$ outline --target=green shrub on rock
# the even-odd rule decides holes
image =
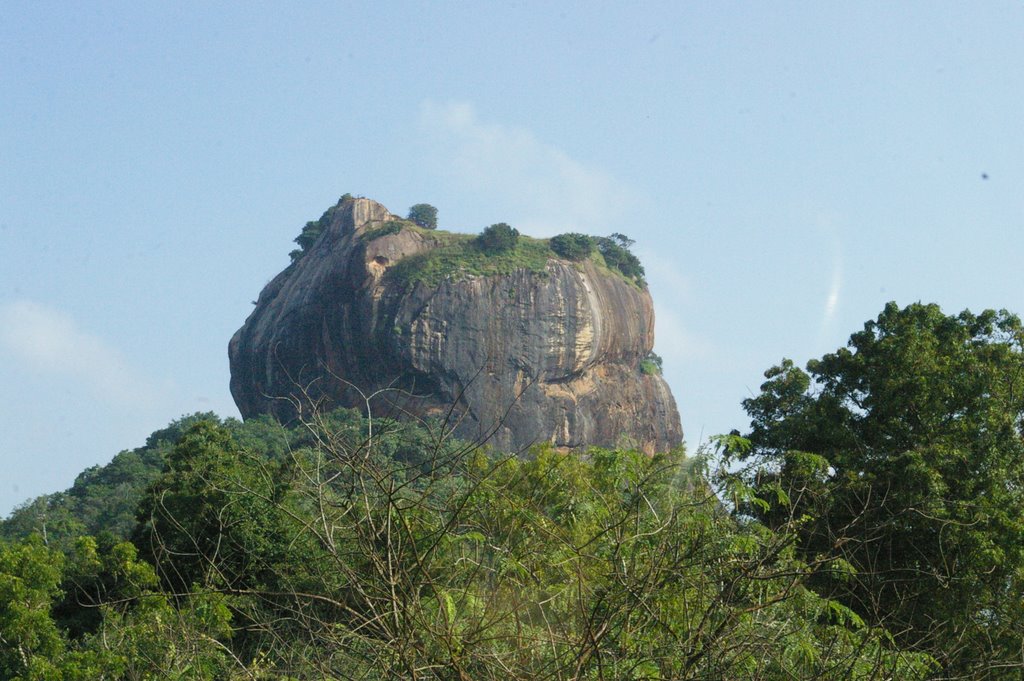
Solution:
[[[437,208],[429,204],[423,203],[412,205],[409,210],[407,219],[413,222],[419,226],[426,229],[437,229]]]
[[[519,237],[519,232],[506,223],[496,223],[484,229],[482,233],[477,237],[477,244],[484,253],[488,255],[495,255],[509,251],[515,248],[517,242]]]
[[[639,365],[642,373],[646,375],[661,375],[663,372],[663,361],[661,357],[652,351],[647,354],[645,358],[641,360]]]
[[[585,260],[594,250],[594,242],[593,238],[583,234],[577,233],[564,233],[551,238],[549,245],[554,252],[561,257],[573,261]]]
[[[597,247],[609,267],[617,270],[627,277],[642,285],[644,284],[645,271],[638,258],[629,250],[634,242],[618,232],[610,236],[597,239]]]

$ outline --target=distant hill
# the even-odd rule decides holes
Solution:
[[[168,426],[152,433],[143,446],[118,453],[108,464],[89,467],[79,474],[70,489],[37,497],[17,507],[0,525],[0,538],[20,539],[36,533],[49,542],[61,543],[82,534],[93,535],[108,533],[123,540],[129,536],[136,524],[136,508],[147,487],[164,470],[167,457],[184,432],[197,423],[207,421],[222,425],[248,447],[269,456],[279,455],[284,451],[291,436],[269,419],[254,419],[244,424],[235,419],[223,420],[212,412],[198,412],[172,421]]]

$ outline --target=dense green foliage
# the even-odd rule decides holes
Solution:
[[[437,229],[437,208],[429,204],[422,203],[413,205],[409,210],[407,218],[419,226],[426,229]]]
[[[144,446],[118,453],[108,465],[90,467],[78,475],[72,487],[65,491],[41,496],[15,509],[7,519],[0,523],[0,540],[23,538],[35,533],[52,546],[70,547],[78,536],[106,533],[122,539],[129,537],[136,524],[137,506],[147,486],[160,474],[175,444],[191,426],[204,421],[221,422],[211,411],[182,417],[150,435]],[[242,423],[231,418],[222,424],[251,451],[266,452],[268,456],[280,456],[287,447],[287,435],[266,416]]]
[[[486,227],[476,239],[476,244],[481,251],[488,255],[497,255],[514,250],[520,235],[518,231],[505,223],[497,223]]]
[[[608,267],[618,271],[626,277],[643,286],[645,272],[639,260],[629,249],[633,245],[633,241],[621,234],[615,233],[610,237],[597,239],[597,246],[599,251]]]
[[[580,261],[586,259],[593,253],[595,242],[594,238],[583,234],[575,233],[563,233],[551,238],[549,243],[552,250],[560,257],[573,261]]]
[[[935,305],[889,306],[845,347],[799,370],[789,360],[769,371],[760,394],[746,401],[752,431],[718,438],[716,452],[644,454],[629,450],[561,452],[539,445],[526,461],[453,440],[439,426],[366,418],[348,409],[319,415],[288,429],[267,418],[241,423],[201,414],[175,421],[140,447],[80,476],[72,490],[25,505],[0,528],[0,679],[717,679],[1019,679],[1024,667],[1024,468],[1021,323],[1006,312],[945,316]]]
[[[81,537],[66,553],[46,546],[37,536],[11,544],[0,543],[0,678],[21,681],[88,681],[100,679],[229,679],[235,665],[220,642],[231,637],[231,614],[219,593],[190,592],[172,596],[161,591],[152,565],[138,560],[135,547],[125,541],[101,546],[91,537]]]
[[[909,649],[927,651],[936,658],[944,677],[1019,678],[1024,617],[1024,447],[1020,431],[1024,417],[1024,331],[1018,318],[1003,311],[945,316],[936,305],[914,304],[902,310],[890,303],[880,316],[851,337],[848,347],[808,363],[806,373],[788,361],[768,371],[759,395],[744,402],[754,427],[748,437],[756,463],[748,475],[761,500],[785,498],[789,503],[750,508],[770,527],[783,526],[800,517],[799,552],[807,561],[832,558],[849,567],[849,572],[819,571],[812,582],[819,591],[841,601],[872,626],[887,627]]]
[[[663,359],[657,354],[652,351],[648,353],[646,357],[640,361],[640,369],[642,373],[649,375],[661,375],[663,370]]]
[[[793,550],[790,532],[732,520],[711,491],[702,459],[685,460],[681,452],[652,457],[629,451],[592,450],[584,457],[539,447],[530,461],[491,455],[423,428],[365,419],[342,411],[278,434],[251,452],[223,424],[201,421],[184,432],[142,500],[133,545],[109,539],[103,548],[86,536],[63,552],[45,546],[38,536],[0,547],[0,648],[8,678],[170,678],[671,679],[920,677],[929,659],[890,648],[883,631],[866,627],[843,605],[817,595],[802,584],[808,569]]]
[[[547,240],[538,240],[522,237],[516,229],[505,223],[497,223],[487,227],[475,237],[437,230],[437,209],[429,204],[416,204],[410,208],[407,220],[395,219],[365,230],[360,237],[361,241],[367,242],[408,229],[418,229],[438,244],[434,251],[405,258],[399,271],[392,275],[409,287],[421,282],[433,287],[446,279],[460,279],[466,276],[487,276],[508,274],[518,269],[539,273],[545,273],[548,258],[554,256],[574,262],[590,260],[600,268],[621,277],[641,288],[645,287],[644,270],[639,260],[630,250],[634,241],[617,232],[607,237],[594,237],[576,233],[564,233]],[[308,222],[295,240],[300,247],[289,254],[294,263],[304,256],[330,224],[338,208],[353,196],[346,194],[316,221]]]

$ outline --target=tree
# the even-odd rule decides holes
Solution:
[[[59,588],[64,564],[63,555],[44,546],[39,536],[31,540],[12,545],[0,544],[0,678],[39,679],[53,678],[59,674],[54,661],[64,648],[63,639],[57,626],[50,617],[51,602],[61,593]]]
[[[663,372],[663,360],[661,356],[653,352],[653,349],[641,360],[639,365],[642,373],[649,375],[661,375]]]
[[[447,439],[445,431],[375,418],[371,437],[369,421],[351,412],[314,413],[303,424],[308,436],[293,440],[291,472],[270,476],[283,491],[273,494],[246,470],[256,468],[220,428],[200,423],[182,437],[153,496],[163,530],[149,535],[167,547],[158,553],[161,573],[202,578],[202,593],[225,596],[235,633],[228,645],[234,660],[267,677],[473,679],[600,678],[656,679],[920,678],[927,659],[891,647],[882,631],[865,627],[846,608],[803,587],[808,567],[796,556],[790,527],[777,532],[729,518],[705,481],[702,459],[686,460],[681,451],[650,457],[635,451],[589,450],[585,456],[538,446],[530,460],[481,452],[478,447]],[[240,505],[259,508],[259,523],[246,521],[255,512]]]
[[[551,238],[549,243],[552,250],[558,255],[572,261],[578,261],[583,260],[589,256],[594,251],[594,240],[590,237],[586,235],[577,233],[564,233]]]
[[[80,537],[66,555],[44,545],[38,535],[12,544],[0,543],[0,678],[27,681],[106,679],[224,679],[239,666],[235,658],[228,656],[223,642],[231,638],[230,613],[218,593],[177,593],[175,608],[167,595],[153,591],[157,581],[152,566],[136,559],[135,547],[126,542],[98,544],[93,537]]]
[[[421,203],[411,206],[408,213],[408,219],[421,227],[428,229],[437,229],[437,208],[429,204]]]
[[[853,572],[819,571],[814,582],[820,592],[838,598],[872,625],[884,626],[913,649],[927,652],[939,661],[944,677],[983,673],[1019,677],[1024,583],[1024,444],[1021,427],[1024,416],[1024,331],[1018,318],[1004,311],[945,316],[936,305],[914,304],[902,309],[891,303],[843,348],[808,363],[805,373],[788,360],[766,372],[760,394],[743,403],[753,422],[749,438],[754,465],[747,477],[758,493],[757,502],[746,508],[774,528],[799,518],[799,548],[806,560],[830,557]]]
[[[592,448],[581,454],[538,445],[526,460],[452,440],[444,424],[406,423],[345,409],[327,413],[312,409],[290,430],[265,418],[245,422],[184,419],[146,441],[165,463],[142,499],[135,545],[107,537],[81,537],[58,550],[36,538],[0,546],[0,679],[262,679],[266,678],[569,679],[923,679],[931,656],[902,650],[883,627],[868,626],[846,605],[806,586],[830,559],[805,559],[795,542],[802,518],[768,525],[725,513],[721,498],[756,500],[756,490],[727,475],[709,479],[706,453],[687,458],[681,450],[650,456],[635,451]],[[141,472],[121,464],[83,476],[79,486],[107,491],[111,480]],[[741,447],[740,438],[725,438],[732,450]]]
[[[619,233],[615,233],[608,237],[597,238],[597,247],[602,256],[609,267],[617,270],[627,277],[642,285],[644,281],[645,271],[639,260],[629,249],[633,245],[634,241]]]
[[[143,555],[159,568],[162,581],[176,592],[185,591],[193,585],[244,587],[260,582],[266,562],[277,560],[284,551],[279,540],[284,529],[281,509],[274,505],[287,488],[280,483],[287,478],[280,465],[242,451],[228,429],[214,422],[201,421],[187,430],[167,458],[167,469],[151,486],[139,506],[139,521],[133,539]]]
[[[610,235],[610,238],[623,248],[628,250],[635,244],[635,240],[621,233],[615,232]]]
[[[488,255],[495,255],[509,251],[515,248],[519,235],[519,231],[504,223],[496,223],[484,229],[482,233],[477,237],[477,244],[484,253]]]

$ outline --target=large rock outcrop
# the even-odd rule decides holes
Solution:
[[[340,406],[367,408],[363,395],[376,394],[371,403],[375,415],[449,416],[457,435],[468,440],[484,440],[505,451],[524,451],[536,441],[563,447],[621,444],[624,439],[649,452],[676,447],[683,439],[675,401],[660,374],[642,372],[640,363],[653,347],[653,304],[647,291],[591,261],[575,263],[550,256],[540,270],[524,268],[486,277],[455,270],[435,281],[412,281],[396,276],[395,265],[420,261],[455,236],[397,224],[400,219],[372,200],[346,198],[336,206],[324,231],[304,255],[266,285],[248,319],[230,341],[231,392],[244,418],[269,412],[286,421],[316,402],[320,408]]]

